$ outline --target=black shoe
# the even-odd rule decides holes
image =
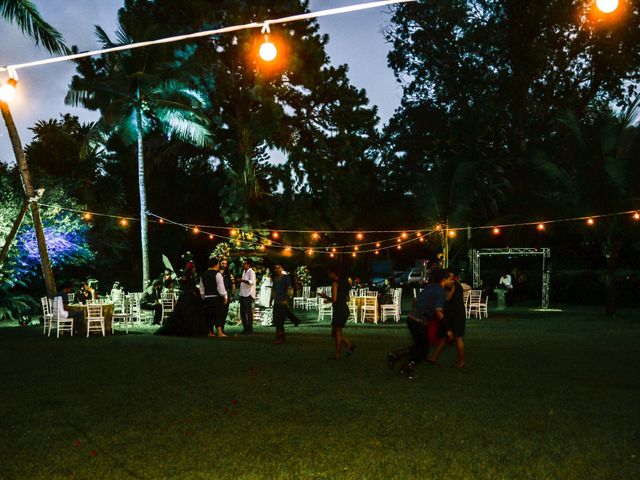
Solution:
[[[352,344],[346,355],[347,358],[351,356],[354,352],[356,347],[354,346],[356,345]]]
[[[394,353],[390,352],[389,352],[387,356],[387,364],[390,369],[393,370],[398,359]]]

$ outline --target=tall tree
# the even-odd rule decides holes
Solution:
[[[210,144],[209,121],[199,112],[206,104],[206,100],[189,82],[182,71],[169,61],[166,49],[162,47],[150,47],[79,62],[77,75],[73,78],[66,101],[73,105],[82,105],[89,109],[101,111],[101,118],[92,127],[87,140],[88,146],[105,145],[115,136],[126,144],[135,144],[138,169],[138,183],[140,206],[140,230],[142,265],[142,287],[146,287],[150,278],[149,268],[147,202],[145,179],[145,157],[144,138],[151,132],[160,131],[168,138],[174,138],[199,146]],[[153,38],[156,27],[154,23],[141,22],[134,18],[121,15],[115,42],[100,27],[96,27],[96,34],[105,48],[146,40]]]
[[[7,103],[0,102],[0,109],[7,128],[18,166],[26,198],[29,203],[37,240],[47,295],[52,298],[56,293],[56,289],[46,244],[45,236],[37,201],[31,201],[35,196],[35,190],[32,184],[29,169],[16,126]],[[68,50],[64,43],[62,35],[42,18],[36,6],[30,0],[0,0],[0,14],[7,22],[15,24],[28,36],[34,40],[37,45],[42,44],[46,50],[52,53],[66,53]],[[13,240],[12,236],[17,230],[12,228],[12,232],[5,241],[6,245],[10,245]],[[16,221],[17,225],[22,219],[22,215]]]
[[[511,197],[523,193],[517,190],[520,175],[528,173],[527,157],[530,151],[553,138],[553,121],[561,111],[571,107],[580,118],[594,105],[610,102],[625,104],[635,95],[640,74],[640,8],[635,1],[618,17],[599,17],[593,12],[594,2],[579,0],[563,0],[551,2],[522,2],[515,0],[430,0],[398,6],[386,34],[393,47],[388,60],[404,88],[403,102],[388,129],[388,162],[392,162],[393,170],[410,191],[419,192],[424,173],[451,162],[450,171],[456,170],[455,165],[470,161],[478,162],[476,211],[478,215],[468,219],[477,223],[504,212]]]
[[[198,77],[199,87],[209,98],[209,116],[215,125],[212,158],[227,174],[228,184],[218,192],[224,220],[232,224],[259,224],[277,217],[282,222],[282,205],[287,205],[287,212],[300,206],[300,216],[308,223],[309,215],[302,215],[308,202],[274,202],[274,191],[283,190],[288,198],[308,195],[302,191],[322,192],[323,202],[315,202],[314,207],[320,206],[327,221],[344,223],[343,213],[352,221],[358,210],[355,192],[368,184],[367,171],[373,177],[372,147],[376,145],[376,110],[368,106],[366,94],[350,86],[345,67],[331,68],[324,48],[329,38],[319,34],[316,20],[272,27],[271,37],[279,44],[279,58],[269,65],[258,58],[258,50],[263,37],[253,30],[221,35],[179,47],[175,57],[184,65],[193,65],[201,71]],[[271,0],[264,2],[224,1],[211,8],[201,0],[186,0],[178,6],[172,1],[139,2],[128,0],[123,13],[139,21],[155,21],[166,29],[166,34],[177,34],[296,14],[308,9],[308,2],[297,0]],[[278,170],[271,167],[267,154],[275,149],[283,155],[285,164]],[[341,194],[352,208],[345,207],[338,215],[328,207],[340,202]],[[340,173],[352,171],[352,182],[343,181],[339,195],[336,181],[344,179]],[[143,4],[147,11],[144,16],[139,12]]]

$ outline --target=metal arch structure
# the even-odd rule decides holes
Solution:
[[[548,264],[551,254],[550,248],[487,248],[483,249],[472,249],[469,253],[471,268],[473,276],[473,287],[477,288],[481,286],[480,268],[481,266],[481,257],[486,256],[502,256],[506,255],[513,256],[540,256],[542,259],[542,289],[541,308],[545,309],[549,307],[550,273],[548,270]]]

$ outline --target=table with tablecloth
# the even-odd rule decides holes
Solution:
[[[78,334],[86,334],[87,330],[87,306],[83,304],[67,304],[67,310],[71,312],[82,312],[82,320],[79,322],[74,322],[74,332]],[[111,333],[112,319],[114,308],[114,304],[105,303],[100,305],[102,308],[102,315],[104,316],[105,328],[105,333]]]

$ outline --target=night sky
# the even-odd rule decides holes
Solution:
[[[330,35],[328,53],[333,64],[348,64],[350,69],[350,79],[355,86],[366,89],[371,103],[378,106],[382,122],[386,122],[400,102],[401,90],[387,64],[386,56],[389,48],[381,33],[381,28],[389,18],[386,8],[328,17],[319,20],[322,32]],[[31,136],[30,128],[36,121],[59,117],[59,113],[72,113],[84,121],[96,120],[96,113],[67,106],[63,103],[68,84],[75,70],[71,62],[19,70],[20,81],[17,95],[12,104],[12,110],[23,144],[29,143]],[[115,30],[116,13],[123,0],[34,0],[43,16],[63,34],[68,45],[77,45],[80,51],[98,48],[94,33],[94,25],[101,25],[109,34]],[[48,57],[46,51],[35,46],[31,40],[24,36],[16,26],[3,23],[0,47],[0,65],[20,63]],[[311,11],[361,3],[366,0],[311,0]],[[0,160],[13,163],[14,159],[5,127],[0,127]]]

